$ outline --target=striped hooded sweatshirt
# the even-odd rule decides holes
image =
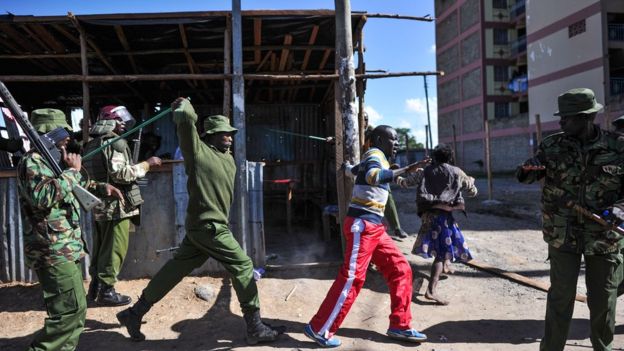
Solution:
[[[393,181],[393,172],[389,168],[389,163],[383,152],[379,148],[372,147],[362,156],[362,162],[356,166],[351,170],[356,177],[351,200],[347,215],[351,217],[360,218],[376,224],[380,224],[384,216],[384,211],[390,188],[389,183]]]

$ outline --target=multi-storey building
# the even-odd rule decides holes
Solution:
[[[566,90],[578,87],[586,87],[594,90],[597,100],[606,106],[604,111],[598,115],[597,121],[605,128],[609,128],[610,121],[624,113],[624,1],[576,0],[551,0],[547,1],[531,1],[527,3],[528,62],[530,87],[529,94],[530,124],[535,124],[535,115],[539,113],[543,131],[558,130],[558,117],[552,115],[556,108],[557,95]]]
[[[440,142],[455,143],[458,164],[472,172],[484,171],[485,159],[485,120],[489,120],[492,166],[495,171],[510,170],[530,155],[528,106],[525,4],[524,0],[435,0],[437,60],[439,69],[445,71],[445,76],[438,78],[438,129]]]

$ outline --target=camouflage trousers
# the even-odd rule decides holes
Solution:
[[[605,351],[611,351],[615,324],[615,317],[617,294],[617,289],[622,279],[624,267],[622,253],[616,252],[611,254],[597,255],[584,255],[587,293],[587,303],[590,313],[591,332],[590,337],[594,350]],[[553,351],[564,350],[573,314],[578,277],[581,265],[581,254],[565,252],[549,246],[550,272],[551,286],[548,293],[545,323],[545,334],[540,344],[540,351]]]
[[[174,256],[155,275],[144,290],[143,295],[147,302],[151,304],[158,302],[186,276],[202,265],[210,258],[216,259],[230,273],[233,286],[243,313],[252,312],[259,309],[259,300],[256,282],[253,277],[253,263],[240,246],[229,229],[227,225],[213,223],[204,231],[192,231],[188,232]]]
[[[116,220],[104,221],[96,221],[93,239],[93,246],[91,252],[91,260],[89,272],[93,279],[97,278],[101,282],[112,287],[116,282],[127,253],[129,242],[130,218]]]
[[[67,262],[54,266],[41,268],[36,271],[43,291],[43,296],[48,316],[45,320],[44,326],[35,336],[28,350],[32,351],[49,350],[70,351],[75,349],[84,326],[85,322],[87,305],[81,270],[79,263]]]

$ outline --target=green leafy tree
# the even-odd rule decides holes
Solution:
[[[395,128],[399,138],[399,149],[402,150],[406,149],[406,134],[407,136],[407,140],[409,148],[410,149],[423,149],[424,145],[421,143],[416,141],[416,138],[411,134],[410,133],[410,129],[408,128]]]

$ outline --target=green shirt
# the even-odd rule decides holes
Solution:
[[[213,146],[205,143],[200,139],[195,124],[197,120],[197,116],[190,102],[184,100],[179,108],[174,111],[173,119],[177,127],[177,134],[184,160],[185,170],[188,177],[187,188],[189,199],[185,224],[187,231],[200,231],[213,222],[227,225],[230,207],[232,202],[236,169],[234,160],[230,152],[221,152]]]
[[[546,168],[545,170],[524,172],[518,171],[518,180],[528,183],[544,178],[542,197],[543,229],[544,240],[551,245],[562,250],[587,254],[588,255],[610,253],[619,250],[624,244],[623,237],[616,232],[606,229],[596,222],[579,214],[565,205],[568,200],[600,216],[603,211],[615,207],[622,208],[624,204],[624,137],[599,129],[596,125],[597,136],[592,140],[583,144],[577,139],[562,133],[558,133],[545,138],[539,146],[536,156]]]
[[[91,191],[98,190],[102,194],[105,190],[105,183],[89,182],[84,181],[80,173],[71,169],[64,170],[60,177],[55,177],[53,172],[39,153],[31,152],[23,157],[18,166],[18,187],[23,225],[24,248],[27,265],[34,269],[69,262],[74,262],[85,256],[83,239],[81,235],[80,220],[80,206],[72,191],[74,186],[81,185]]]

